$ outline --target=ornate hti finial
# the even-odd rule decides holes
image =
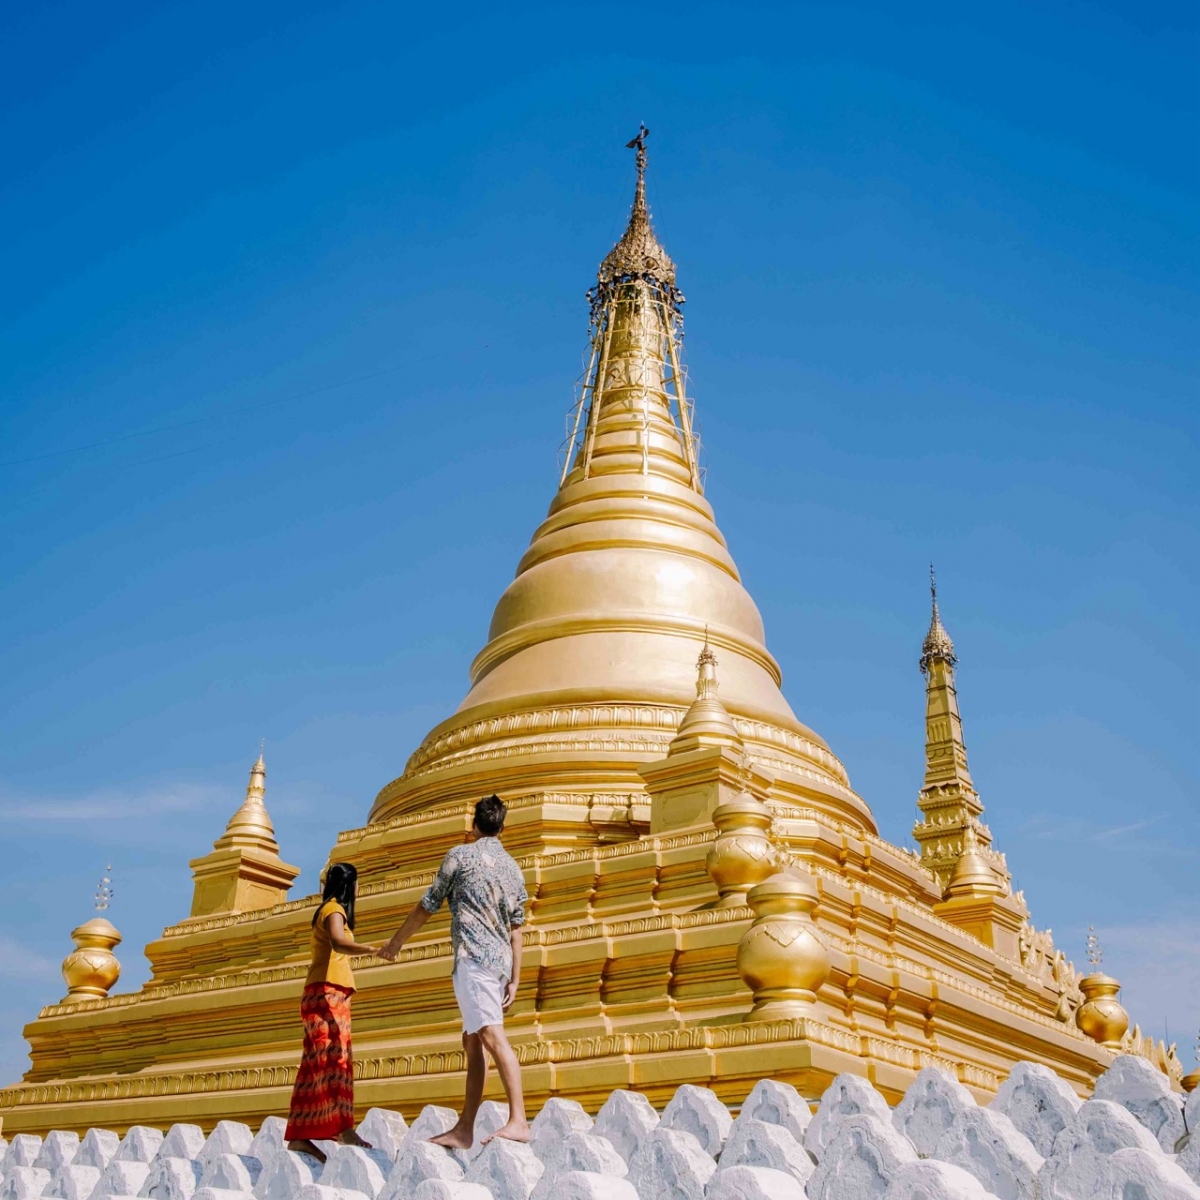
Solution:
[[[1103,953],[1100,942],[1099,936],[1095,931],[1093,926],[1089,926],[1089,930],[1086,939],[1086,946],[1087,960],[1095,972],[1099,970],[1103,960]]]
[[[102,912],[108,909],[115,894],[113,889],[110,874],[113,867],[109,863],[105,869],[105,873],[97,886],[94,896],[94,907],[97,912]]]
[[[937,600],[936,576],[933,564],[930,563],[930,584],[932,613],[930,627],[923,644],[919,665],[922,673],[927,675],[932,662],[936,660],[945,661],[951,668],[957,664],[953,643],[941,621]]]
[[[629,278],[642,278],[651,280],[672,290],[675,280],[675,266],[654,235],[645,194],[646,143],[649,131],[642,123],[638,135],[626,145],[636,150],[637,181],[630,219],[625,233],[602,262],[599,273],[599,282],[601,286]]]
[[[121,965],[112,950],[123,940],[118,930],[102,915],[97,915],[72,931],[71,936],[76,948],[62,963],[62,975],[69,988],[65,1003],[81,999],[106,997],[109,991],[119,978]],[[114,895],[109,872],[113,869],[108,865],[94,895],[94,906],[98,914],[106,911]]]
[[[1129,1026],[1129,1017],[1117,998],[1120,990],[1120,982],[1100,969],[1103,956],[1099,937],[1090,925],[1086,941],[1088,961],[1093,970],[1078,982],[1085,1001],[1076,1012],[1076,1024],[1081,1031],[1113,1053],[1120,1053],[1122,1040]]]
[[[717,659],[709,644],[708,626],[706,624],[704,635],[704,643],[697,660],[697,681],[696,688],[698,698],[707,699],[715,697],[718,690],[718,685],[716,675]]]

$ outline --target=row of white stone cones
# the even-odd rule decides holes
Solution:
[[[531,1144],[483,1140],[508,1119],[505,1107],[488,1101],[480,1110],[473,1149],[450,1152],[427,1142],[455,1122],[454,1110],[427,1105],[410,1127],[399,1113],[373,1108],[357,1129],[373,1150],[322,1142],[327,1164],[285,1149],[283,1120],[269,1117],[256,1135],[247,1125],[224,1120],[206,1137],[198,1125],[176,1124],[168,1132],[135,1126],[123,1138],[103,1129],[0,1140],[0,1200],[125,1200],[544,1200],[1018,1200],[1200,1200],[1200,1139],[1188,1135],[1200,1118],[1200,1090],[1184,1105],[1163,1076],[1142,1058],[1123,1056],[1098,1080],[1093,1099],[1083,1103],[1049,1068],[1020,1062],[988,1106],[979,1106],[963,1085],[937,1069],[922,1070],[894,1111],[864,1078],[837,1076],[814,1112],[793,1087],[768,1079],[756,1084],[735,1117],[710,1089],[681,1086],[660,1116],[638,1092],[614,1091],[594,1120],[576,1101],[551,1098],[534,1120]]]

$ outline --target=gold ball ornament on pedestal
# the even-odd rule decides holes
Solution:
[[[744,791],[729,803],[716,807],[711,818],[718,832],[706,860],[707,870],[717,886],[720,896],[719,907],[746,905],[748,892],[778,870],[777,856],[769,835],[773,816],[767,806]]]
[[[104,998],[119,978],[121,966],[113,951],[114,947],[121,942],[122,936],[107,919],[98,916],[73,930],[71,936],[77,947],[62,963],[62,975],[68,986],[67,1000],[74,998]]]
[[[810,1016],[818,988],[827,980],[830,970],[827,953],[819,938],[811,915],[820,897],[808,876],[793,869],[772,875],[749,891],[748,900],[757,918],[741,939],[737,954],[737,966],[742,978],[754,995],[754,1005],[746,1021],[770,1021]]]
[[[1093,927],[1089,927],[1086,943],[1088,960],[1094,971],[1079,981],[1079,987],[1085,999],[1075,1014],[1077,1027],[1096,1042],[1115,1053],[1121,1050],[1121,1041],[1129,1027],[1129,1016],[1116,997],[1120,989],[1119,981],[1100,970],[1103,957],[1100,940]]]

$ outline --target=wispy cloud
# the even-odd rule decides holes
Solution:
[[[1020,824],[1018,832],[1033,840],[1063,842],[1077,845],[1082,842],[1100,843],[1119,838],[1130,839],[1165,820],[1167,814],[1159,814],[1135,822],[1106,826],[1083,819],[1065,819],[1039,814]]]
[[[44,981],[58,977],[60,973],[60,964],[52,961],[7,935],[0,932],[0,977],[8,981]]]
[[[229,802],[229,792],[212,786],[183,783],[168,783],[161,785],[146,785],[125,789],[105,789],[76,796],[47,795],[43,796],[15,793],[0,788],[0,820],[26,821],[119,820],[201,809],[217,801]]]

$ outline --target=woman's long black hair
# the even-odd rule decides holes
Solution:
[[[338,900],[346,914],[346,925],[353,931],[355,924],[355,887],[357,879],[357,869],[351,863],[339,862],[331,865],[327,871],[321,905],[330,900]],[[311,922],[314,926],[321,906],[316,911]]]

